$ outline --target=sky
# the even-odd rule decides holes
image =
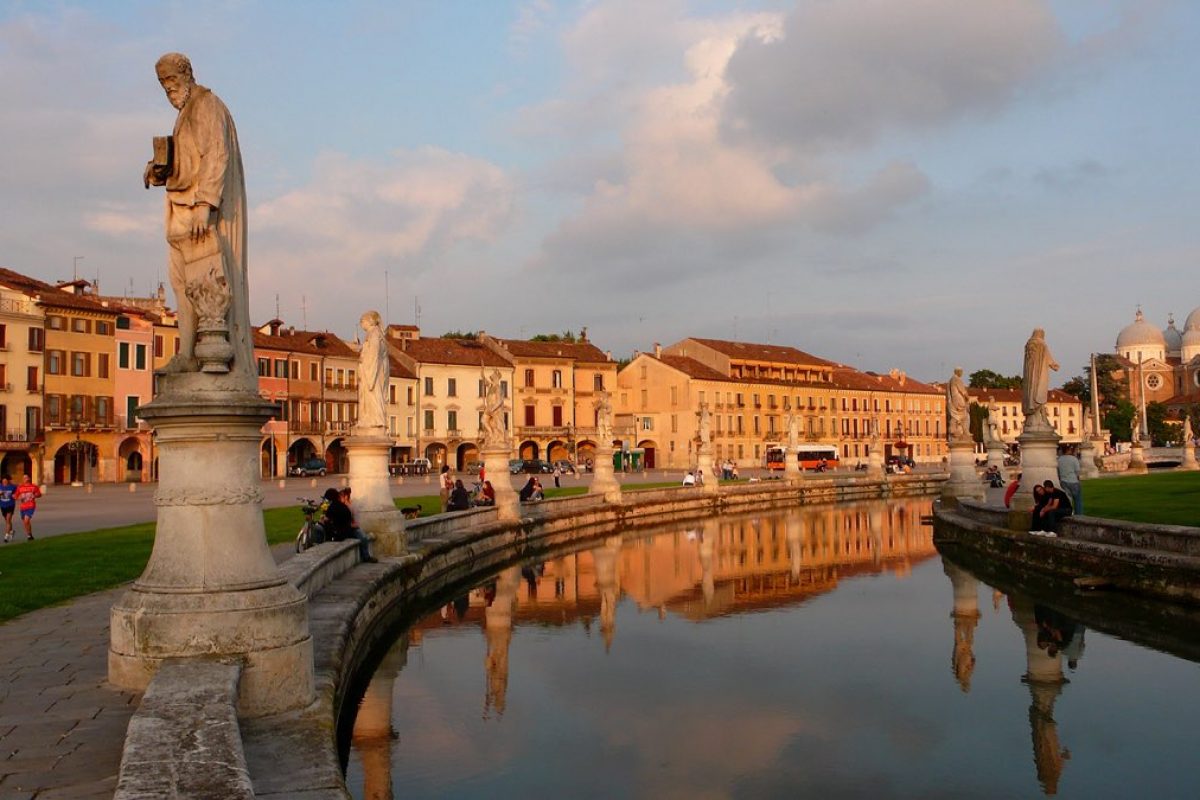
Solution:
[[[1200,168],[1197,157],[1200,3],[1177,0],[579,0],[328,2],[0,2],[0,265],[46,280],[100,277],[102,292],[147,294],[166,276],[161,190],[140,185],[153,136],[170,133],[175,115],[157,83],[152,65],[164,51],[186,52],[200,82],[221,96],[235,118],[248,182],[251,315],[354,337],[362,311],[377,308],[394,324],[418,321],[426,335],[475,329],[514,339],[587,326],[589,339],[618,358],[690,336],[783,344],[867,370],[899,368],[922,380],[945,380],[955,366],[1017,374],[1031,329],[1043,326],[1063,380],[1081,373],[1091,351],[1108,352],[1138,306],[1160,327],[1200,306]]]

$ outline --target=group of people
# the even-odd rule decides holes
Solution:
[[[40,487],[32,482],[30,475],[24,474],[21,485],[14,485],[8,475],[4,474],[0,478],[0,510],[5,524],[4,543],[10,542],[13,535],[13,515],[18,512],[28,541],[34,540],[32,521],[37,505],[37,498],[43,496]]]
[[[720,464],[721,476],[723,480],[738,480],[738,471],[736,463],[732,459],[727,459]]]
[[[323,497],[326,502],[326,506],[322,520],[322,525],[328,537],[335,542],[353,538],[358,541],[360,560],[365,563],[373,563],[377,562],[370,552],[370,539],[358,526],[350,506],[351,490],[348,486],[340,490],[332,487],[325,491]]]
[[[1056,534],[1059,522],[1066,517],[1082,513],[1083,507],[1082,489],[1080,477],[1080,465],[1076,445],[1066,445],[1061,448],[1056,467],[1059,484],[1056,488],[1053,480],[1045,479],[1042,484],[1033,486],[1034,505],[1032,510],[1030,532],[1037,534]],[[1004,507],[1010,507],[1013,497],[1021,486],[1022,474],[1018,473],[1006,489],[1004,496]],[[994,467],[989,469],[986,478]]]
[[[466,510],[473,506],[495,506],[495,491],[490,481],[486,479],[481,469],[479,483],[474,487],[474,491],[468,490],[461,479],[455,479],[450,472],[449,465],[443,465],[439,476],[441,496],[441,508],[443,512]]]
[[[535,476],[531,476],[519,492],[519,498],[521,502],[536,501],[540,501],[544,499],[544,489],[539,479]]]

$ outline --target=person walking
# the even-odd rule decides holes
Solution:
[[[26,473],[21,484],[15,489],[15,498],[28,542],[35,538],[32,531],[32,519],[37,507],[36,499],[42,496],[40,488],[32,482],[31,477]]]
[[[1081,514],[1083,506],[1082,501],[1082,492],[1080,476],[1080,462],[1073,446],[1065,446],[1057,461],[1057,471],[1059,482],[1062,488],[1070,497],[1075,514]]]
[[[12,520],[16,505],[15,496],[16,487],[6,473],[0,477],[0,512],[3,516],[6,529],[3,540],[7,544],[11,539],[13,530],[12,525]]]

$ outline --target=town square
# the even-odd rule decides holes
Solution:
[[[582,1],[165,4],[0,2],[0,97],[7,109],[0,237],[0,588],[0,798],[360,798],[552,795],[587,797],[1184,797],[1200,791],[1188,746],[1200,649],[1200,462],[1200,311],[1192,89],[1200,9],[1174,2],[1034,0]]]

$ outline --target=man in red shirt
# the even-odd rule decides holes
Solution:
[[[36,498],[43,496],[40,488],[31,481],[31,477],[26,474],[14,494],[28,540],[32,541],[34,537],[32,531],[32,518],[36,509]]]

